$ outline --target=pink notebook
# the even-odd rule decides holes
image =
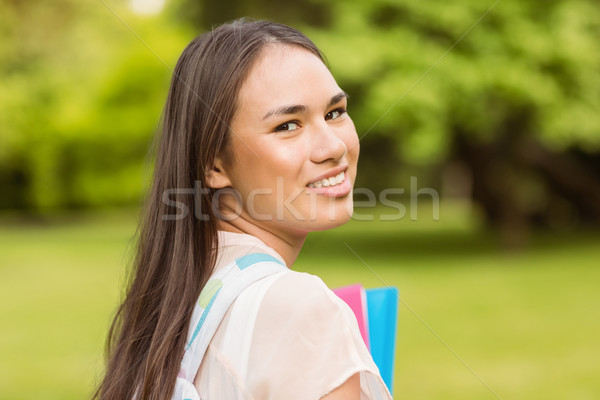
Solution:
[[[356,317],[361,335],[368,349],[370,350],[368,313],[366,293],[363,287],[359,284],[352,285],[339,288],[333,290],[334,293],[350,306]]]

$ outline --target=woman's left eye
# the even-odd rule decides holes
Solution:
[[[299,124],[297,122],[293,121],[289,121],[276,127],[274,132],[289,132],[297,130],[299,128]]]
[[[325,120],[329,120],[338,118],[343,115],[346,111],[345,109],[340,109],[342,108],[338,109],[328,112],[325,117]]]

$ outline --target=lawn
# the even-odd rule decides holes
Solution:
[[[331,288],[358,282],[368,287],[394,285],[400,290],[398,338],[394,394],[397,399],[600,399],[600,314],[600,232],[535,233],[521,251],[506,252],[498,244],[494,235],[482,231],[474,218],[462,208],[443,206],[439,222],[425,216],[417,221],[354,221],[334,231],[314,233],[309,238],[294,269],[319,275]],[[136,212],[118,211],[66,215],[41,221],[21,221],[5,216],[0,219],[0,316],[3,328],[0,332],[0,399],[80,399],[88,397],[102,367],[102,354],[106,330],[120,294],[119,290],[131,252],[130,240],[135,230]]]

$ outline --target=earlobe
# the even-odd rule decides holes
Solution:
[[[216,157],[211,167],[205,171],[206,181],[207,186],[213,189],[219,189],[231,186],[231,182],[225,170],[223,161],[220,157]]]

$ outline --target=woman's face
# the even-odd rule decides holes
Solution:
[[[352,188],[355,180],[359,150],[359,142],[353,122],[346,112],[347,98],[321,60],[313,54],[297,46],[283,45],[271,45],[264,49],[262,55],[251,70],[238,95],[237,110],[231,125],[229,154],[221,169],[230,186],[238,192],[241,198],[235,211],[237,218],[243,218],[274,233],[290,234],[329,229],[347,222],[352,214]],[[219,202],[227,208],[233,209],[232,196],[222,196]]]

